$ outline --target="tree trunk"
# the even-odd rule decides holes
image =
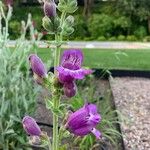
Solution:
[[[150,35],[150,17],[148,17],[148,31]]]
[[[84,0],[84,6],[83,15],[86,19],[87,18],[91,15],[91,10],[94,0]]]

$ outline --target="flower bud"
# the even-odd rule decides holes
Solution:
[[[55,2],[51,1],[52,2],[47,2],[47,0],[44,4],[44,10],[45,16],[49,17],[52,18],[50,17],[55,17],[56,15],[56,6]]]
[[[28,134],[32,136],[40,136],[41,134],[41,130],[39,126],[38,126],[36,122],[33,118],[29,116],[25,116],[22,121],[23,127],[24,129],[27,133]]]
[[[64,94],[68,97],[70,98],[71,97],[75,96],[76,92],[76,86],[74,82],[68,82],[64,83]]]
[[[41,59],[35,54],[31,54],[29,57],[29,59],[33,73],[42,78],[45,78],[47,75],[47,71]]]

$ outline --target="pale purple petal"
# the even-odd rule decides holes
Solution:
[[[80,69],[83,61],[83,55],[81,51],[80,50],[72,49],[70,50],[66,50],[64,51],[62,56],[61,65],[65,68],[72,70],[76,70]]]
[[[90,114],[96,114],[97,112],[97,106],[93,104],[87,104],[86,106]]]
[[[34,136],[40,136],[41,132],[41,130],[34,119],[33,118],[29,116],[25,116],[22,121],[23,126],[25,130],[27,133],[28,134]]]
[[[59,73],[58,78],[59,76],[59,81],[62,83],[69,82],[73,82],[74,78],[70,75],[70,70],[66,69],[62,67],[57,67],[56,69]]]
[[[46,77],[47,75],[47,71],[41,59],[35,54],[31,54],[29,57],[29,59],[31,66],[32,71],[36,74],[41,77]]]
[[[65,82],[70,82],[74,80],[75,79],[80,79],[80,80],[84,78],[87,73],[91,73],[91,70],[89,70],[89,71],[84,69],[72,70],[65,68],[61,66],[62,67],[57,67],[56,69],[59,73],[59,78],[60,82],[64,83]]]
[[[101,118],[102,117],[98,114],[92,115],[94,114],[90,114],[89,118],[88,119],[88,123],[93,126],[95,126],[100,122]]]
[[[100,131],[94,128],[90,131],[97,137],[95,138],[100,139],[101,135]]]

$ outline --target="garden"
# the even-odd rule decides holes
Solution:
[[[150,121],[149,117],[150,105],[149,101],[150,79],[150,53],[149,49],[150,31],[150,4],[148,0],[139,1],[133,0],[84,0],[80,1],[74,0],[35,0],[31,1],[27,0],[4,0],[0,2],[0,107],[0,150],[150,150]]]

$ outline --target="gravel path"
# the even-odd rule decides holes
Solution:
[[[150,150],[150,79],[140,78],[115,78],[110,80],[110,82],[114,97],[117,109],[127,118],[127,121],[123,122],[121,126],[124,137],[124,141],[126,149],[127,150]]]

